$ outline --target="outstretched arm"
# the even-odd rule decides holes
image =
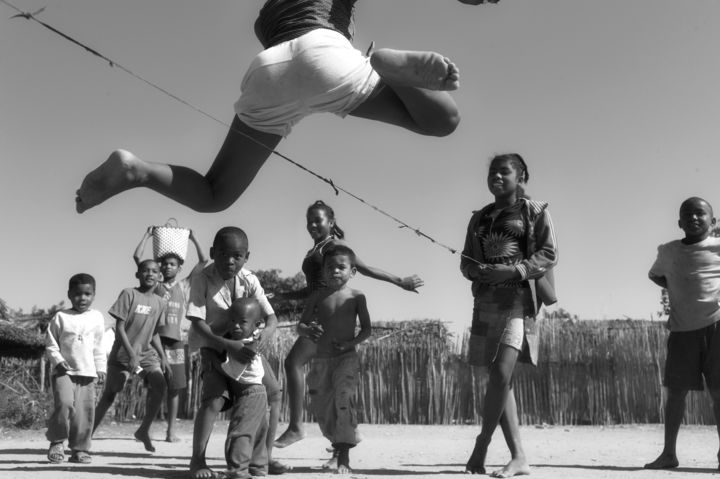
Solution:
[[[400,277],[387,272],[381,269],[369,266],[357,257],[356,262],[357,270],[365,276],[375,279],[388,282],[408,291],[417,292],[417,288],[418,288],[424,285],[424,281],[416,275],[412,275],[407,277]]]
[[[149,226],[143,236],[134,253],[133,258],[136,265],[139,265],[141,260],[142,256],[147,240],[152,237],[153,231],[153,227]]]

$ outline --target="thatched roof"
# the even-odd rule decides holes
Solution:
[[[12,324],[8,321],[0,320],[0,357],[12,357],[22,359],[26,359],[39,358],[43,353],[45,349],[43,338],[36,331],[24,329]]]

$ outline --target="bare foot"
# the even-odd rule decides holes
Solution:
[[[145,450],[151,452],[155,452],[155,449],[153,445],[149,436],[148,431],[142,431],[139,429],[134,433],[134,437],[139,441],[143,443]]]
[[[76,191],[76,212],[81,213],[103,202],[114,195],[140,185],[143,179],[140,170],[141,160],[127,150],[115,150],[106,161],[85,176],[80,188]]]
[[[372,53],[371,64],[383,80],[392,85],[422,88],[432,90],[455,90],[459,88],[459,71],[456,65],[446,58],[436,52],[426,52],[406,51],[387,49],[381,49]]]
[[[489,475],[492,477],[501,478],[505,478],[512,477],[520,475],[527,475],[531,473],[530,468],[527,462],[524,458],[514,458],[500,470],[494,471]]]
[[[476,439],[475,447],[466,465],[465,472],[471,474],[485,474],[486,472],[484,465],[489,444],[481,442],[479,435]]]
[[[190,475],[192,479],[215,479],[218,475],[207,466],[202,466],[195,469],[191,468]]]
[[[287,429],[283,434],[274,441],[274,447],[279,448],[283,448],[288,446],[305,438],[306,434],[302,429],[295,431],[296,430]]]
[[[166,436],[165,441],[168,442],[172,443],[176,443],[181,441],[181,439],[174,434],[172,433],[168,433]]]
[[[337,451],[338,455],[337,456],[337,474],[350,474],[352,471],[349,465],[349,448],[342,448]]]
[[[322,469],[333,469],[333,470],[338,468],[338,453],[337,449],[333,449],[332,452],[332,457],[322,465]]]
[[[667,453],[663,452],[657,459],[652,462],[645,464],[644,467],[646,469],[667,469],[674,468],[678,467],[679,463],[677,458],[675,454]]]

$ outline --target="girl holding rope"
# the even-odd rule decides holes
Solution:
[[[337,225],[333,209],[322,201],[315,201],[306,211],[307,229],[314,243],[313,248],[308,251],[303,261],[302,270],[306,278],[307,287],[297,291],[276,293],[274,297],[285,299],[306,299],[310,294],[324,286],[322,275],[322,264],[323,252],[332,245],[343,244],[344,231]],[[275,447],[285,447],[304,438],[305,434],[303,427],[302,417],[305,386],[304,367],[315,354],[316,344],[308,338],[299,336],[285,360],[285,366],[288,388],[290,421],[287,429],[275,442]],[[408,291],[415,291],[425,283],[415,275],[403,278],[395,276],[380,269],[366,265],[360,259],[356,259],[357,270],[362,274],[371,278],[388,282]]]
[[[226,138],[211,167],[205,175],[186,167],[146,161],[125,150],[115,150],[99,167],[87,174],[76,194],[76,210],[81,213],[126,190],[141,186],[149,188],[197,211],[204,212],[222,211],[234,203],[249,185],[279,142],[304,117],[317,112],[332,112],[342,117],[349,115],[389,123],[423,135],[444,136],[453,132],[459,121],[458,108],[448,92],[459,88],[459,72],[454,63],[438,53],[381,49],[366,56],[352,46],[353,12],[356,0],[266,0],[255,24],[255,33],[265,49],[254,58],[243,79],[241,96],[234,105],[235,115]]]
[[[491,161],[487,178],[488,188],[495,198],[494,202],[474,213],[470,220],[460,266],[463,275],[472,282],[474,306],[468,357],[471,365],[489,368],[489,376],[484,402],[482,428],[466,466],[466,472],[484,474],[486,455],[493,434],[499,422],[511,455],[511,461],[501,469],[492,473],[492,477],[508,477],[531,473],[520,439],[517,408],[512,386],[512,376],[517,361],[537,364],[538,340],[535,324],[535,317],[540,305],[555,303],[552,279],[552,269],[557,261],[557,247],[553,225],[545,202],[530,200],[523,191],[529,177],[527,165],[520,155],[513,153],[495,156]]]

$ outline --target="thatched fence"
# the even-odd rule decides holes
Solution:
[[[662,323],[636,320],[602,321],[568,321],[543,318],[540,322],[541,346],[540,363],[537,369],[520,365],[514,378],[514,387],[522,424],[606,424],[662,422],[664,402],[661,380],[665,357],[667,332]],[[465,360],[464,338],[454,342],[440,321],[400,323],[376,327],[372,338],[360,348],[362,370],[358,403],[361,421],[368,423],[440,424],[480,422],[485,385],[485,377],[468,366]],[[144,390],[136,379],[119,397],[115,410],[115,419],[122,420],[142,416],[144,409]],[[710,400],[705,393],[692,393],[688,396],[686,421],[695,424],[714,424]],[[266,355],[281,382],[285,382],[282,361],[295,338],[290,328],[284,328]],[[188,365],[191,382],[181,406],[184,417],[192,417],[199,400],[200,383],[198,358],[193,358]],[[286,402],[281,415],[287,420]]]

